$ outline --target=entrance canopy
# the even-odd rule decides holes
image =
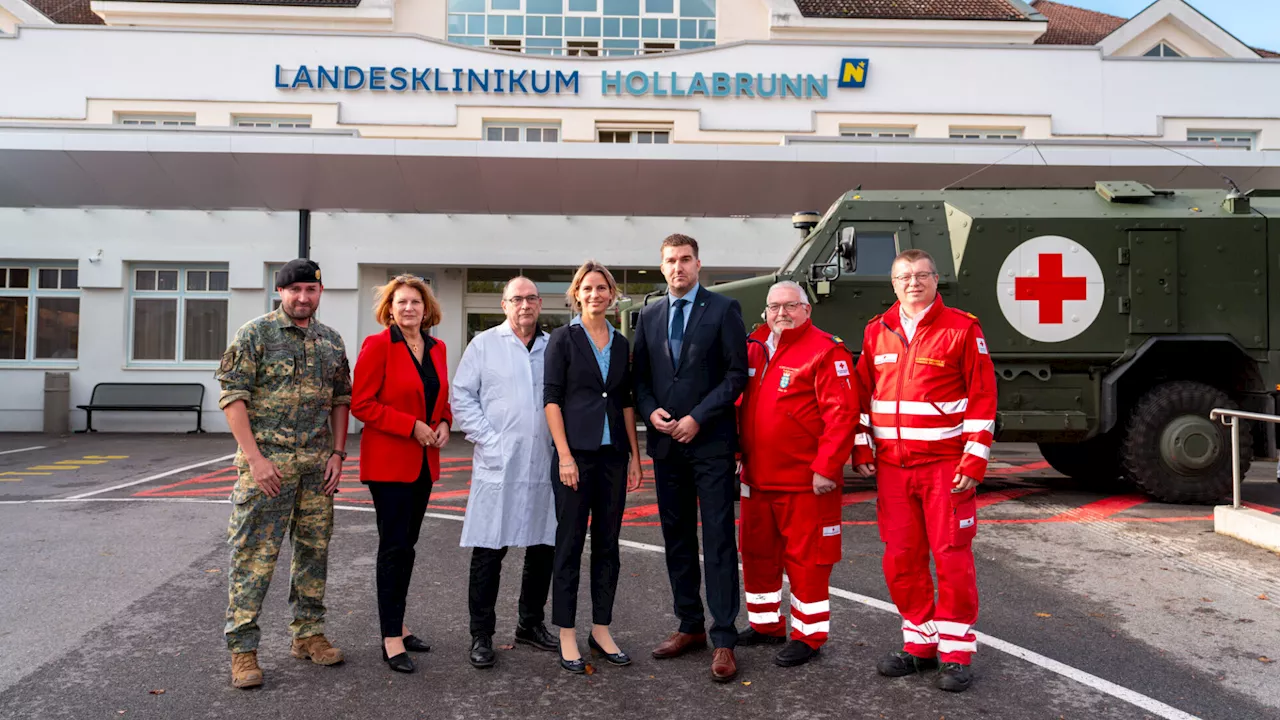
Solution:
[[[1227,188],[1223,173],[1243,188],[1280,187],[1280,153],[1221,149],[1177,142],[1175,149],[1131,142],[1026,141],[878,140],[792,138],[778,146],[689,144],[633,145],[590,143],[511,144],[496,142],[404,140],[359,137],[346,131],[267,131],[263,130],[0,124],[0,206],[44,208],[253,209],[433,213],[685,216],[779,216],[806,209],[821,209],[849,189],[930,189],[974,187],[1091,187],[1096,180],[1127,179],[1170,188]]]

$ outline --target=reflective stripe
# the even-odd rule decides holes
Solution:
[[[906,401],[887,401],[873,400],[871,409],[873,413],[892,414],[899,411],[906,415],[938,416],[942,414],[957,414],[965,411],[968,403],[967,398],[954,401],[938,402]]]
[[[865,426],[869,426],[871,424],[869,414],[864,413],[859,416],[860,423]]]
[[[780,590],[767,593],[745,593],[747,603],[754,604],[768,604],[770,603],[781,604],[781,588]]]
[[[970,441],[966,443],[964,450],[965,453],[979,457],[985,460],[989,460],[990,452],[990,448],[986,445],[974,441]]]
[[[822,621],[811,623],[805,623],[792,616],[792,628],[805,635],[812,635],[818,633],[825,633],[829,632],[829,621]]]
[[[912,630],[904,629],[903,634],[904,642],[909,643],[923,645],[933,645],[938,643],[937,639],[932,637],[927,637],[919,633]]]
[[[855,445],[870,445],[871,441],[870,436],[866,433],[859,433],[855,435]]]
[[[749,611],[748,616],[749,622],[760,624],[773,624],[782,621],[779,612],[770,612],[758,613]]]
[[[929,621],[921,625],[916,625],[908,621],[904,617],[902,625],[904,630],[912,630],[928,637],[936,637],[938,631],[934,621]]]
[[[800,612],[807,615],[815,615],[821,613],[830,613],[829,600],[825,600],[813,603],[806,603],[797,599],[793,594],[791,597],[791,606]]]
[[[942,621],[940,620],[935,622],[939,634],[951,636],[957,638],[961,638],[970,633],[971,625],[950,621]]]
[[[977,645],[976,641],[958,641],[945,639],[941,639],[938,643],[938,651],[941,653],[964,652],[977,653]]]
[[[966,433],[975,433],[985,431],[994,434],[995,428],[995,422],[983,420],[965,420],[963,423],[963,431]]]
[[[962,435],[962,425],[957,425],[949,428],[923,428],[905,427],[901,428],[889,427],[874,427],[874,436],[878,439],[898,439],[900,435],[903,440],[936,441],[956,437]]]

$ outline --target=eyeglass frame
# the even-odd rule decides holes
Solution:
[[[503,303],[511,302],[516,307],[526,303],[530,305],[536,304],[542,300],[540,294],[533,294],[535,295],[519,296],[519,295],[508,298],[502,298]]]
[[[939,274],[935,271],[929,271],[927,272],[922,272],[905,275],[899,275],[891,276],[892,280],[906,285],[910,284],[911,280],[914,279],[923,284],[929,279],[938,277]]]
[[[787,307],[787,312],[793,312],[801,306],[810,307],[810,303],[803,301],[792,301],[792,302],[772,304],[773,306],[771,310],[771,304],[766,303],[765,308],[767,313],[775,314],[784,307]]]

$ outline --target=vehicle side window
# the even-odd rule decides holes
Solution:
[[[857,234],[857,269],[853,274],[859,276],[889,276],[893,260],[897,254],[894,231],[859,230]],[[833,248],[832,252],[827,262],[831,263],[838,262],[837,249]]]

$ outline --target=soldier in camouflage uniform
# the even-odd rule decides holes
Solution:
[[[263,682],[256,655],[260,632],[257,620],[287,528],[292,542],[289,601],[293,611],[291,655],[326,666],[341,662],[344,656],[323,635],[328,548],[333,522],[333,494],[340,482],[352,390],[350,367],[339,333],[313,319],[322,291],[319,266],[309,260],[297,259],[284,266],[275,280],[282,301],[281,308],[242,325],[225,353],[216,376],[222,387],[219,403],[239,446],[235,461],[240,473],[230,498],[233,505],[228,532],[231,555],[229,599],[224,632],[232,657],[232,685],[251,688]]]

